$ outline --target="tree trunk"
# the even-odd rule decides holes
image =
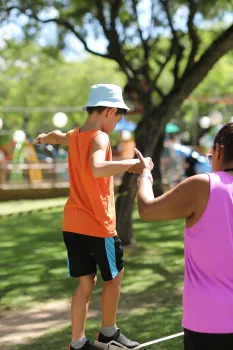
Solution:
[[[132,174],[126,172],[123,178],[122,183],[119,189],[118,196],[116,203],[116,226],[118,234],[121,240],[123,245],[128,245],[132,243],[133,239],[132,215],[133,210],[135,201],[136,191],[137,193],[136,182],[136,176]]]
[[[233,24],[217,39],[210,46],[201,57],[199,61],[184,75],[174,87],[169,94],[164,97],[160,105],[155,107],[151,110],[150,109],[144,110],[144,116],[142,120],[138,125],[135,134],[137,148],[146,156],[151,156],[155,165],[153,173],[155,182],[154,188],[157,194],[162,193],[160,166],[160,160],[162,147],[161,138],[166,124],[179,108],[183,102],[205,77],[209,71],[214,65],[228,50],[232,48]],[[117,230],[123,244],[130,244],[133,238],[132,221],[132,213],[136,191],[134,176],[126,174],[123,179],[116,205],[117,223]],[[123,191],[129,194],[127,196],[122,196]],[[143,102],[143,95],[138,98]],[[146,108],[151,104],[148,102]]]
[[[161,158],[164,146],[163,147],[164,143],[165,134],[163,133],[162,133],[159,138],[153,154],[152,159],[154,163],[154,168],[152,172],[153,178],[154,179],[153,188],[154,196],[157,197],[163,194],[162,174],[161,173]]]
[[[133,239],[133,231],[132,224],[133,222],[132,215],[135,203],[135,198],[137,191],[137,186],[136,182],[137,176],[126,172],[123,178],[122,183],[119,189],[118,196],[116,203],[117,232],[121,240],[123,245],[128,245],[132,243]],[[144,125],[140,127],[143,129],[139,136],[141,136],[139,142],[136,142],[137,146],[142,153],[144,153],[145,148],[148,153],[152,154],[152,158],[154,163],[153,176],[154,180],[154,184],[153,188],[154,190],[155,196],[160,196],[163,192],[160,165],[161,154],[163,149],[164,133],[158,137],[158,141],[153,151],[150,149],[150,145],[147,144],[148,140],[148,133],[144,130],[148,128]]]

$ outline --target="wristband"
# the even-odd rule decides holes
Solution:
[[[151,174],[151,170],[148,168],[144,168],[141,175],[146,175],[153,176]]]
[[[149,174],[142,174],[138,177],[137,182],[137,183],[139,187],[139,183],[141,179],[141,178],[145,177],[149,179],[152,186],[153,184],[153,179],[152,175],[148,173]]]

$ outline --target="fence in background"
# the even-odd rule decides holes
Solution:
[[[55,184],[61,183],[61,184],[65,185],[65,184],[69,185],[68,168],[68,164],[63,162],[42,163],[32,163],[14,164],[10,161],[0,162],[0,187],[12,187],[16,186],[20,188],[21,187],[41,186],[42,187],[50,185],[51,187]]]

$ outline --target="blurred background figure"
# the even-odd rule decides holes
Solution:
[[[197,174],[196,169],[197,168],[195,168],[198,161],[197,160],[197,159],[192,156],[192,152],[188,157],[185,158],[185,162],[184,166],[186,178],[187,177],[193,176]]]

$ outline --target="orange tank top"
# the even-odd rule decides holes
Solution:
[[[69,143],[68,162],[69,168],[70,194],[64,209],[64,214],[63,231],[67,231],[76,233],[105,238],[115,236],[116,234],[116,226],[115,207],[114,194],[113,177],[95,178],[92,173],[90,158],[93,140],[98,135],[103,132],[96,129],[83,132],[76,128],[70,136]],[[106,161],[112,161],[112,153],[110,143],[106,152]]]

